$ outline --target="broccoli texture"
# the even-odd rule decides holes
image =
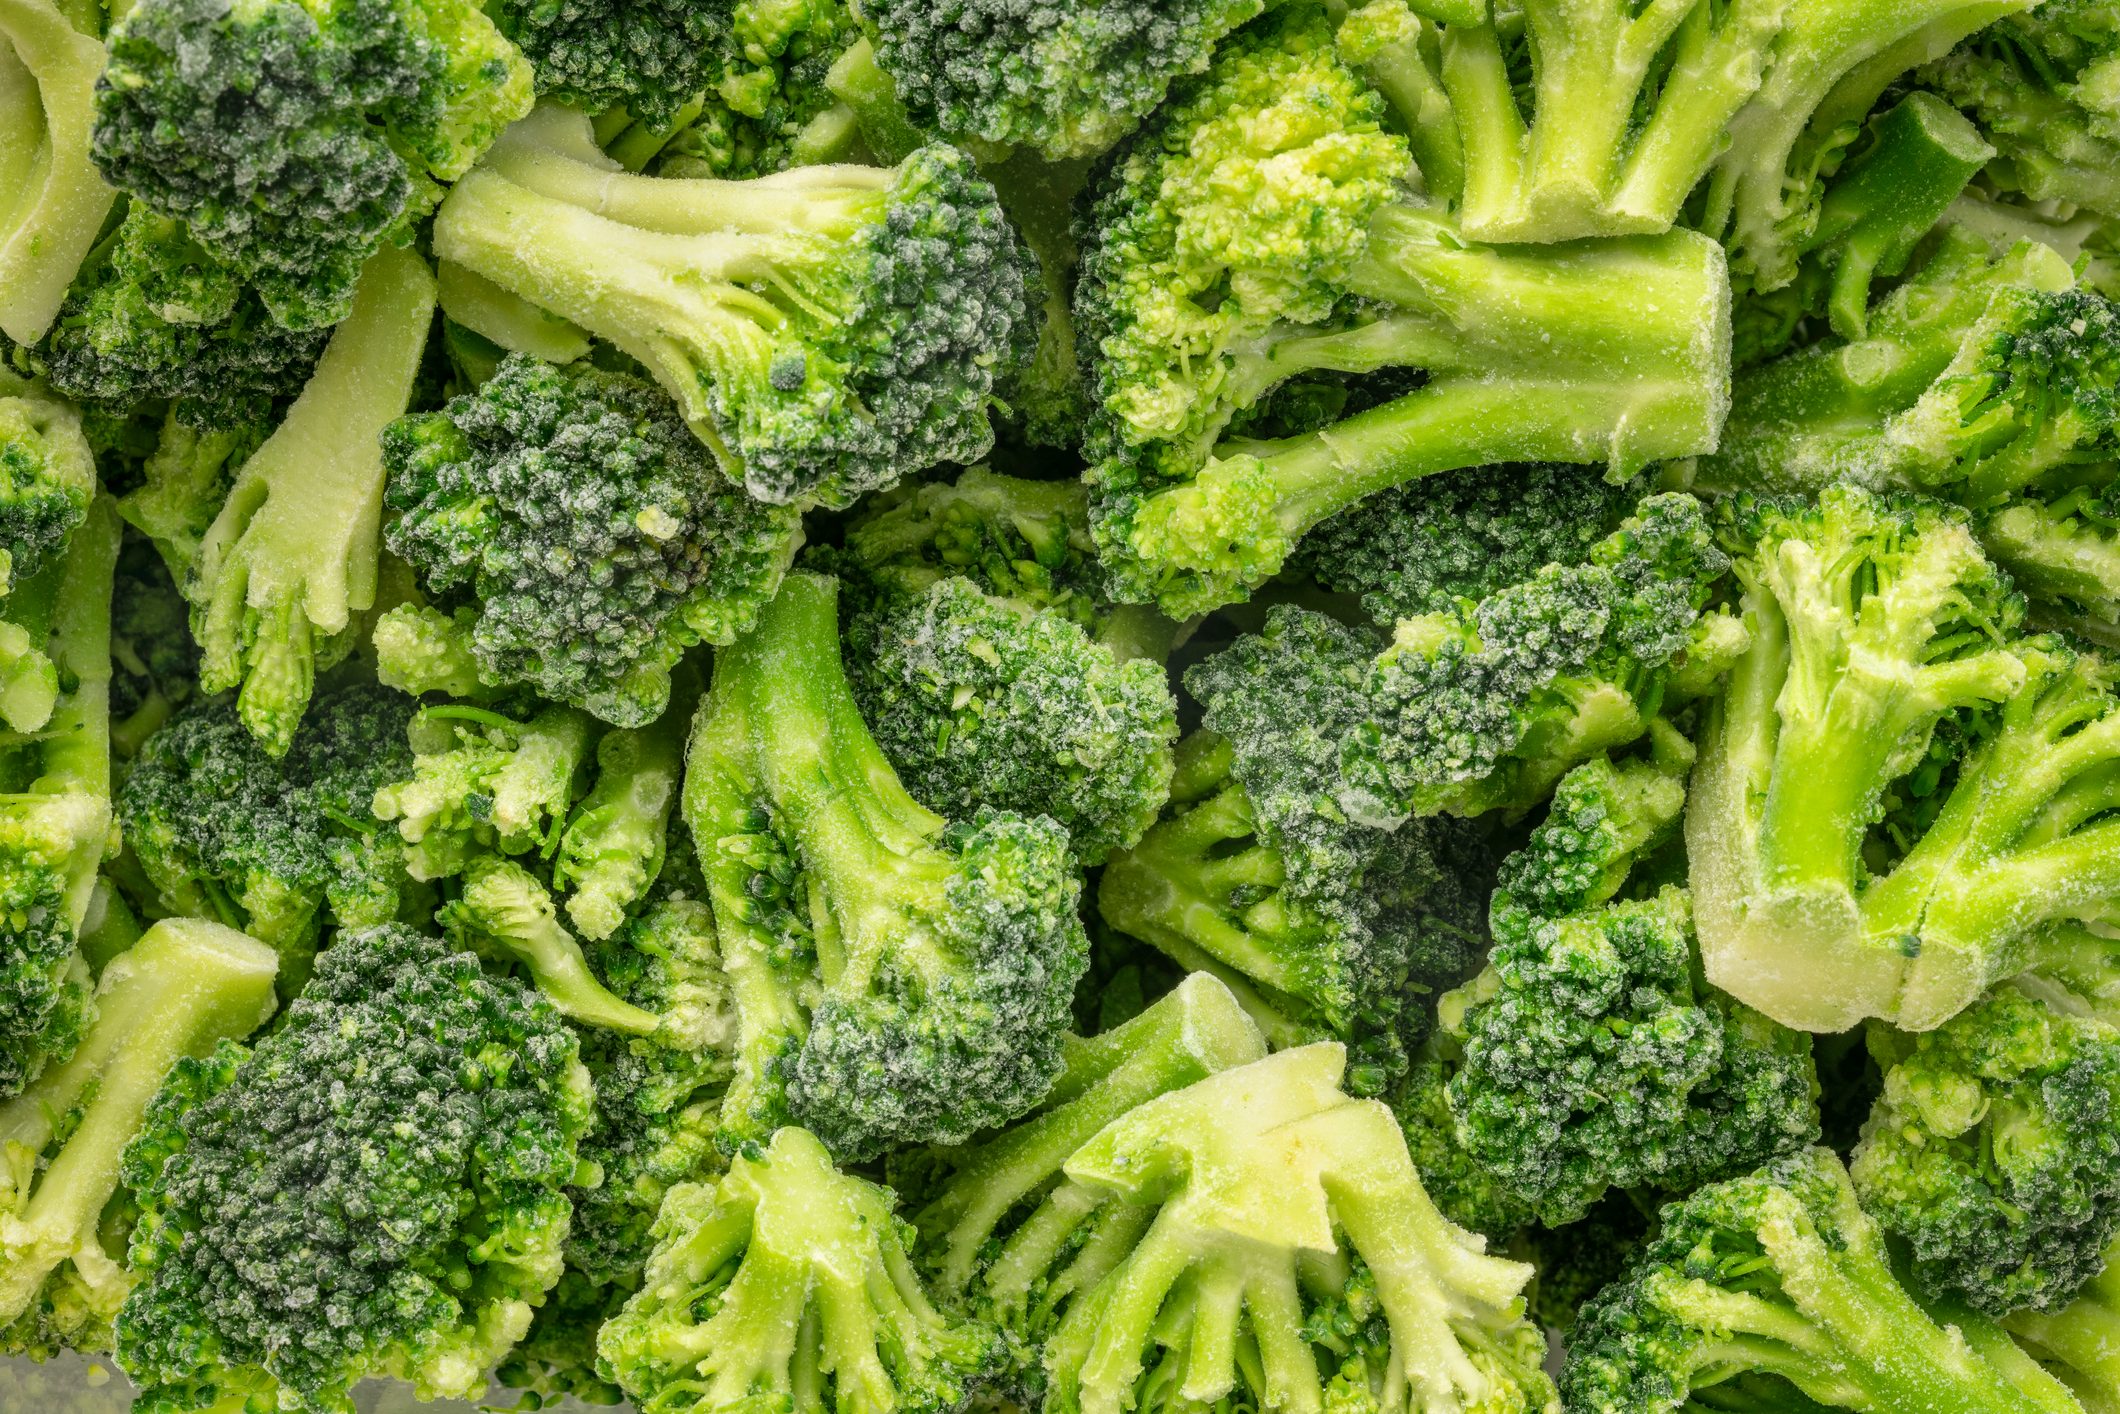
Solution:
[[[240,1394],[288,1409],[351,1414],[351,1385],[370,1374],[410,1380],[424,1397],[473,1395],[559,1276],[570,1207],[563,1186],[577,1178],[577,1147],[591,1117],[591,1092],[574,1037],[556,1013],[517,983],[485,977],[475,958],[401,926],[342,932],[280,1025],[249,1049],[232,1044],[174,1070],[125,1156],[124,1178],[141,1208],[129,1259],[140,1280],[117,1317],[117,1358],[142,1392],[140,1408],[174,1414]]]
[[[1048,819],[988,810],[951,826],[909,797],[862,720],[841,664],[833,579],[791,574],[755,629],[721,652],[689,746],[683,809],[705,873],[743,1036],[727,1114],[733,1133],[762,1142],[785,1116],[812,1131],[842,1158],[872,1155],[887,1142],[954,1142],[1025,1111],[1042,1096],[1060,1069],[1059,1041],[1089,949],[1078,911],[1080,881],[1063,829]]]
[[[2005,1317],[2002,1324],[2018,1342],[2040,1358],[2076,1395],[2088,1414],[2106,1414],[2112,1406],[2112,1391],[2120,1386],[2120,1343],[2115,1337],[2120,1310],[2120,1250],[2108,1251],[2106,1266],[2065,1306],[2051,1312],[2024,1310]]]
[[[481,387],[437,412],[401,419],[384,435],[390,550],[418,570],[431,592],[471,596],[476,608],[468,640],[486,687],[530,686],[549,699],[575,704],[612,723],[635,727],[654,720],[668,703],[670,670],[686,648],[703,641],[725,645],[753,621],[801,543],[800,521],[790,508],[763,506],[724,479],[664,394],[643,379],[577,364],[561,368],[512,354]]]
[[[273,1013],[276,957],[270,948],[218,924],[190,919],[161,921],[104,969],[96,992],[95,1017],[74,1054],[0,1109],[0,1290],[0,1350],[43,1358],[65,1347],[98,1353],[110,1349],[112,1320],[133,1283],[125,1259],[126,1225],[104,1220],[119,1185],[121,1160],[172,1065],[208,1055],[223,1040],[241,1040]]]
[[[435,217],[435,253],[614,344],[648,368],[729,472],[761,500],[841,505],[939,461],[974,462],[992,444],[988,413],[1003,375],[1026,358],[1035,339],[1034,270],[969,159],[946,145],[925,146],[894,168],[824,166],[742,181],[631,176],[594,146],[585,119],[546,109],[506,133],[488,159],[455,186]]]
[[[0,617],[0,691],[0,718],[13,733],[31,733],[45,726],[57,703],[60,686],[58,669],[37,634],[38,623],[14,620],[32,609],[34,596],[24,596],[20,610],[14,606],[14,593],[64,550],[71,535],[86,517],[97,483],[94,455],[75,412],[45,388],[0,371]]]
[[[0,334],[24,346],[36,342],[50,327],[80,266],[98,237],[116,195],[90,158],[96,84],[106,62],[100,35],[83,32],[60,6],[45,0],[7,0],[0,8],[0,194]]]
[[[579,710],[548,705],[519,720],[487,707],[444,702],[421,709],[412,719],[408,734],[413,753],[410,774],[379,787],[372,803],[376,818],[394,824],[407,849],[407,864],[415,879],[438,879],[457,875],[482,854],[549,856],[558,847],[570,807],[588,773],[597,739],[592,721]]]

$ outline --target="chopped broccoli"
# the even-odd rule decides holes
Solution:
[[[2076,1393],[2088,1414],[2109,1414],[2113,1390],[2120,1389],[2120,1246],[2106,1253],[2106,1264],[2065,1307],[2049,1312],[2026,1310],[2007,1315],[2001,1323],[2019,1343],[2026,1346]]]
[[[490,708],[447,702],[422,709],[413,717],[409,732],[413,755],[409,774],[379,786],[372,804],[375,818],[394,824],[407,849],[407,863],[415,879],[453,877],[483,854],[550,856],[559,846],[568,814],[589,771],[597,735],[588,715],[569,707],[545,706],[520,721]]]
[[[125,1156],[123,1176],[141,1208],[129,1260],[140,1281],[117,1316],[117,1358],[142,1392],[140,1408],[174,1414],[233,1396],[285,1409],[351,1414],[351,1385],[370,1375],[411,1380],[422,1398],[471,1396],[529,1325],[532,1311],[559,1277],[579,1142],[591,1119],[590,1083],[565,1022],[520,983],[484,976],[475,957],[395,925],[340,934],[279,1026],[248,1050],[232,1043],[174,1070]]]
[[[744,181],[642,177],[626,173],[594,147],[585,118],[542,109],[509,131],[488,158],[455,186],[435,217],[436,254],[624,349],[654,375],[729,472],[761,500],[839,505],[941,461],[973,462],[992,444],[988,413],[1000,380],[1027,356],[1036,332],[1030,289],[1036,275],[968,157],[942,145],[924,147],[894,168],[818,167]]]
[[[49,330],[81,265],[97,239],[116,195],[90,158],[95,94],[106,60],[100,35],[84,32],[51,0],[7,0],[0,4],[0,194],[0,335],[23,345],[33,344]]]
[[[401,418],[383,436],[389,549],[416,569],[432,593],[468,596],[473,608],[468,640],[487,688],[522,685],[626,727],[652,722],[669,702],[671,669],[687,648],[702,641],[725,644],[748,626],[772,594],[801,540],[800,520],[791,508],[764,506],[724,480],[665,395],[644,379],[578,364],[560,367],[512,354],[485,384],[439,411]]]
[[[14,621],[17,613],[10,596],[64,551],[69,538],[86,517],[97,479],[93,453],[74,410],[39,384],[24,382],[0,370],[0,616],[0,673],[0,718],[13,733],[33,733],[47,723],[59,697],[59,673],[31,623]]]
[[[868,1157],[888,1142],[953,1142],[1021,1113],[1041,1097],[1060,1069],[1059,1039],[1089,949],[1078,911],[1080,880],[1062,829],[1050,820],[987,810],[951,827],[909,797],[861,718],[841,664],[833,579],[791,574],[755,629],[719,653],[689,749],[683,809],[705,872],[743,1035],[727,1116],[734,1135],[762,1142],[783,1117],[805,1125],[842,1158]]]

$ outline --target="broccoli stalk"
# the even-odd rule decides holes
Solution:
[[[23,345],[33,344],[48,331],[77,272],[97,238],[116,195],[90,156],[94,93],[104,66],[104,47],[97,35],[81,33],[49,0],[0,0],[0,194],[0,334]]]
[[[835,580],[793,574],[753,631],[716,655],[714,682],[690,746],[684,810],[702,861],[744,1030],[732,1122],[740,1131],[783,1105],[842,1157],[873,1153],[884,1141],[954,1141],[1020,1113],[1045,1092],[1059,1068],[1058,1040],[1089,950],[1077,909],[1080,882],[1062,829],[1049,820],[988,810],[952,829],[908,796],[862,720],[840,661]]]
[[[61,551],[86,514],[97,486],[94,458],[75,411],[36,384],[23,382],[0,370],[0,597],[9,595]],[[30,625],[0,619],[0,721],[18,735],[38,731],[49,719],[59,696],[58,670]],[[0,615],[12,611],[0,603]]]
[[[123,1261],[101,1219],[119,1183],[120,1160],[167,1073],[180,1059],[204,1057],[223,1040],[239,1040],[261,1025],[273,1011],[276,955],[271,948],[219,924],[193,918],[161,921],[103,970],[96,996],[96,1016],[70,1060],[46,1071],[30,1088],[0,1108],[0,1212],[0,1324],[8,1328],[0,1343],[13,1352],[50,1353],[63,1346],[87,1350],[108,1349],[111,1321],[132,1284]]]
[[[601,941],[617,930],[629,909],[646,896],[665,864],[667,827],[677,801],[686,736],[699,690],[695,679],[681,683],[671,707],[652,726],[608,732],[597,746],[596,779],[565,825],[553,864],[554,886],[569,894],[565,908],[584,937]]]
[[[667,390],[692,428],[754,496],[776,504],[802,500],[840,506],[939,461],[973,462],[992,444],[988,413],[1000,377],[1026,356],[1035,334],[1030,269],[987,186],[954,148],[925,147],[894,169],[822,166],[744,181],[639,177],[626,173],[594,147],[584,119],[545,109],[510,130],[486,161],[456,185],[435,218],[435,253],[608,341],[639,360]]]
[[[374,606],[384,475],[379,435],[406,407],[425,347],[434,306],[434,280],[417,253],[387,248],[372,257],[356,289],[351,312],[335,331],[310,380],[273,433],[243,463],[216,518],[205,532],[184,587],[203,654],[199,681],[207,693],[239,688],[238,709],[246,724],[273,755],[285,754],[309,702],[317,671],[351,651],[353,615]]]
[[[2074,1390],[2088,1414],[2111,1414],[2116,1405],[2114,1392],[2120,1389],[2120,1246],[2108,1251],[2103,1268],[2064,1306],[2055,1311],[2022,1310],[2003,1317],[2001,1325],[2052,1369],[2056,1375]]]

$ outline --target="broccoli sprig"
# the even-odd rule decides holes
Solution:
[[[9,596],[64,551],[70,536],[85,518],[98,481],[93,455],[74,410],[43,387],[0,371],[0,718],[13,733],[31,733],[45,726],[56,704],[60,686],[58,672],[32,622],[17,622]]]
[[[393,824],[407,847],[407,862],[415,879],[454,877],[483,854],[549,858],[559,847],[567,816],[588,775],[597,738],[593,721],[576,709],[546,705],[522,720],[473,704],[443,703],[422,708],[412,719],[409,734],[413,757],[409,774],[378,787],[372,805],[375,818]]]
[[[732,1132],[761,1141],[786,1116],[814,1131],[842,1158],[872,1154],[886,1142],[955,1141],[1021,1113],[1043,1094],[1060,1068],[1059,1040],[1089,948],[1077,910],[1080,880],[1063,830],[1050,820],[987,810],[952,827],[908,796],[862,719],[841,665],[834,580],[792,574],[753,631],[719,653],[689,749],[683,808],[706,878],[744,1034],[728,1112]]]
[[[226,698],[202,701],[146,740],[117,796],[126,843],[169,912],[214,919],[249,933],[280,953],[282,987],[290,997],[306,978],[323,925],[370,926],[398,920],[406,870],[397,833],[375,820],[371,807],[376,790],[406,774],[413,761],[405,736],[413,706],[398,693],[357,684],[321,697],[282,758],[271,757],[249,733]]]
[[[1688,1400],[1733,1380],[1754,1400],[1735,1409],[1849,1409],[1881,1414],[2073,1414],[2077,1407],[2064,1388],[1983,1317],[1962,1307],[1926,1311],[1896,1280],[1880,1231],[1858,1206],[1845,1171],[1830,1152],[1815,1148],[1778,1160],[1754,1175],[1713,1184],[1663,1209],[1660,1228],[1624,1277],[1585,1308],[1571,1333],[1561,1390],[1565,1408],[1585,1414],[1673,1414],[1680,1409],[1729,1407]]]
[[[801,544],[800,520],[790,508],[762,505],[722,478],[663,393],[643,379],[586,366],[558,367],[511,354],[488,381],[440,411],[402,418],[383,435],[387,506],[397,512],[386,541],[436,595],[470,595],[469,645],[487,688],[523,685],[623,726],[641,726],[659,716],[669,701],[671,669],[687,648],[703,641],[724,645],[751,623]]]
[[[456,0],[288,0],[235,8],[220,0],[146,0],[131,7],[111,35],[109,75],[96,96],[94,151],[97,166],[137,202],[184,225],[202,246],[257,291],[278,324],[306,330],[340,322],[352,311],[363,269],[379,251],[400,240],[432,201],[432,180],[455,180],[531,101],[530,68],[475,5]]]
[[[0,334],[22,345],[34,344],[50,328],[81,265],[97,239],[116,195],[90,157],[95,91],[106,60],[100,34],[84,33],[50,0],[6,0],[0,7],[0,194]]]
[[[129,1259],[140,1280],[117,1317],[117,1358],[142,1392],[140,1408],[174,1414],[235,1395],[319,1414],[351,1414],[353,1384],[370,1375],[410,1380],[423,1398],[472,1396],[529,1324],[532,1310],[559,1277],[579,1142],[591,1119],[590,1085],[565,1022],[521,983],[486,976],[473,956],[399,926],[341,933],[279,1025],[250,1050],[231,1044],[174,1070],[125,1157],[123,1176],[141,1208]]]
[[[942,1315],[927,1300],[905,1249],[908,1234],[888,1190],[833,1169],[831,1156],[815,1137],[792,1126],[778,1131],[755,1157],[739,1157],[719,1183],[678,1185],[664,1201],[641,1291],[599,1333],[599,1355],[645,1414],[701,1414],[745,1408],[763,1397],[799,1414],[866,1408],[937,1414],[959,1407],[992,1358],[996,1340],[988,1328]]]
[[[2120,1230],[2120,1142],[2111,1116],[2120,1112],[2120,1028],[2050,1006],[2023,990],[2005,984],[1931,1033],[1908,1037],[1878,1033],[1886,1067],[1883,1091],[1849,1166],[1859,1200],[1882,1227],[1904,1239],[1913,1252],[1913,1277],[1925,1291],[1957,1297],[1995,1317],[2022,1307],[2056,1311],[2104,1266],[2103,1250]]]
[[[105,1210],[119,1187],[121,1159],[170,1068],[183,1059],[205,1057],[223,1040],[241,1040],[273,1012],[276,955],[269,947],[213,922],[187,919],[160,922],[104,969],[97,988],[95,1017],[76,1052],[0,1109],[0,1329],[0,1349],[43,1357],[65,1348],[96,1352],[110,1349],[112,1319],[131,1287],[124,1251],[126,1230],[105,1228]]]
[[[1302,7],[1279,12],[1234,38],[1113,163],[1095,189],[1077,304],[1080,344],[1090,357],[1093,409],[1087,439],[1095,534],[1120,596],[1184,616],[1239,599],[1276,572],[1308,529],[1367,496],[1432,473],[1518,460],[1605,464],[1624,476],[1650,461],[1710,450],[1726,406],[1729,299],[1721,247],[1690,231],[1563,246],[1493,246],[1472,240],[1449,211],[1405,192],[1409,150],[1387,127],[1384,101],[1335,52],[1323,17]],[[1317,429],[1264,442],[1233,434],[1232,419],[1299,374],[1422,371],[1415,390]]]
[[[14,591],[8,611],[53,663],[60,690],[48,719],[36,733],[0,736],[0,942],[0,1095],[16,1095],[47,1066],[70,1056],[92,1014],[88,970],[79,953],[77,935],[88,912],[102,859],[113,850],[109,713],[111,599],[121,528],[108,500],[97,500],[59,558]]]
[[[1029,264],[968,157],[942,145],[924,147],[894,168],[819,167],[745,181],[640,177],[626,173],[594,146],[584,119],[542,109],[506,135],[488,159],[456,185],[435,218],[435,253],[618,346],[643,364],[673,397],[684,418],[754,496],[777,504],[798,500],[840,505],[940,461],[975,462],[992,443],[988,412],[1000,380],[1027,355],[1035,334]]]
[[[569,816],[552,863],[555,887],[566,893],[569,918],[587,939],[608,939],[657,881],[667,859],[669,826],[678,800],[685,742],[699,689],[696,673],[682,672],[671,709],[649,727],[608,731],[598,743],[594,782]]]

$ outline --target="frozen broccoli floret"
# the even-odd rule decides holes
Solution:
[[[0,371],[0,721],[17,734],[37,731],[49,720],[60,691],[59,673],[29,611],[34,607],[27,598],[19,610],[12,601],[16,590],[59,556],[86,516],[98,483],[94,455],[75,410],[41,386]]]

